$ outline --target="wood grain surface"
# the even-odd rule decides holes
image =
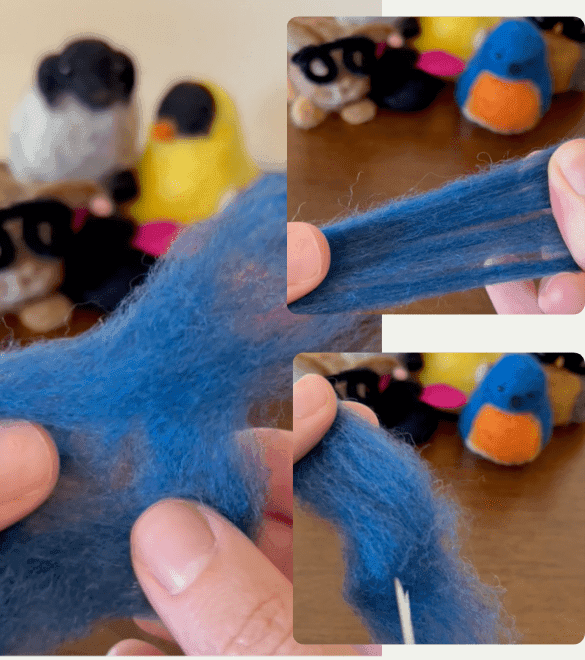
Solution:
[[[348,125],[337,115],[331,115],[317,128],[302,131],[289,123],[287,184],[288,192],[288,217],[320,225],[331,220],[405,194],[420,193],[440,186],[451,179],[476,172],[478,168],[508,157],[520,156],[568,138],[585,135],[585,93],[569,92],[555,96],[551,108],[534,130],[519,136],[497,135],[470,123],[462,117],[453,97],[453,86],[449,84],[426,110],[414,113],[380,111],[374,121],[358,126]],[[473,314],[494,313],[493,307],[484,289],[442,296],[383,311],[402,314],[429,313],[466,313]]]
[[[421,454],[436,471],[437,476],[466,512],[466,531],[462,554],[472,562],[483,580],[493,585],[500,584],[506,591],[503,601],[509,615],[513,616],[524,644],[575,644],[583,639],[585,632],[585,424],[556,429],[550,443],[533,463],[519,467],[502,467],[477,457],[463,448],[454,423],[442,422],[432,441],[422,448]],[[329,525],[296,507],[294,517],[294,637],[301,643],[365,643],[369,638],[362,624],[343,601],[341,591],[344,570],[338,538]]]

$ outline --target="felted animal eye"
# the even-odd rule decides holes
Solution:
[[[364,66],[365,59],[364,54],[360,51],[357,50],[352,53],[351,58],[353,62],[356,67],[361,68]]]
[[[531,399],[535,399],[536,395],[535,392],[529,392],[527,395],[528,398]]]
[[[325,77],[329,72],[323,61],[319,59],[313,59],[309,65],[309,69],[311,73],[315,76],[320,77]]]
[[[53,229],[50,223],[45,221],[38,224],[38,230],[37,228],[39,238],[45,245],[49,246],[52,244],[53,236]]]

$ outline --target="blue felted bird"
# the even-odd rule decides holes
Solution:
[[[506,465],[518,465],[534,460],[550,440],[553,423],[552,407],[548,398],[545,373],[535,358],[526,354],[514,354],[502,357],[488,373],[463,410],[459,422],[459,431],[467,448],[493,462]]]
[[[470,61],[458,81],[455,94],[457,102],[466,118],[496,133],[509,134],[518,134],[532,129],[549,108],[552,97],[552,79],[547,60],[545,41],[538,29],[526,20],[510,20],[502,23],[489,35],[477,53]]]

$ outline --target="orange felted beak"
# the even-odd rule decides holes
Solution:
[[[176,135],[175,127],[171,121],[165,120],[161,120],[153,124],[151,132],[151,136],[153,140],[160,141],[170,141],[174,139]]]
[[[477,416],[467,442],[468,447],[477,453],[497,463],[508,465],[518,465],[534,460],[540,451],[541,441],[541,431],[539,423],[532,415],[525,413],[516,414],[504,411],[490,404],[485,404]]]
[[[528,80],[504,80],[489,72],[483,71],[478,76],[470,92],[467,104],[467,112],[476,122],[500,133],[509,134],[521,133],[531,129],[537,124],[540,118],[540,94],[535,84]]]

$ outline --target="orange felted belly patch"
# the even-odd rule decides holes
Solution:
[[[541,115],[540,93],[536,85],[527,80],[517,81],[508,81],[500,78],[491,73],[484,71],[478,75],[469,93],[466,109],[469,118],[482,125],[501,133],[520,133],[532,129],[538,122]]]
[[[504,411],[490,404],[485,404],[477,415],[467,440],[469,448],[479,454],[495,462],[508,465],[516,465],[531,461],[538,455],[541,445],[541,428],[539,423],[531,414],[523,413],[517,414]]]

